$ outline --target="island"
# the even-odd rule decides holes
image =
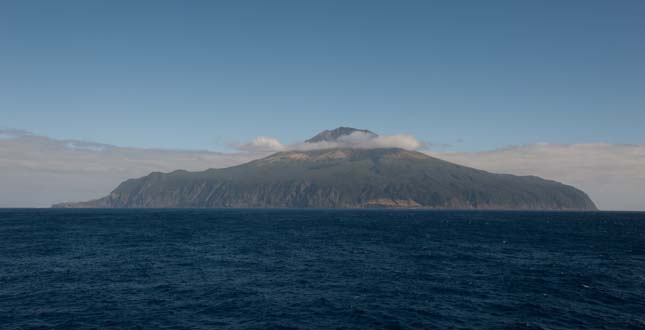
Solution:
[[[533,176],[521,176],[493,173],[448,162],[420,152],[398,148],[356,148],[334,147],[314,150],[293,150],[275,153],[270,156],[232,167],[194,172],[179,170],[169,173],[155,172],[140,178],[126,180],[107,196],[96,200],[56,204],[56,208],[399,208],[466,209],[539,210],[596,210],[595,204],[583,191],[571,186]],[[377,135],[369,131],[343,127],[325,131],[308,140],[306,143],[331,142],[357,131]]]

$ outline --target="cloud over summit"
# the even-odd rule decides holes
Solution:
[[[386,135],[381,136],[363,132],[357,131],[350,134],[341,136],[333,141],[305,142],[290,144],[284,144],[275,138],[259,136],[249,142],[233,146],[239,150],[249,152],[275,152],[291,150],[314,150],[336,148],[357,148],[361,149],[384,148],[400,148],[410,150],[417,150],[423,148],[424,144],[413,136],[408,134]]]

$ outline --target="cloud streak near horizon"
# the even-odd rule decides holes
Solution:
[[[256,154],[236,153],[229,154],[204,151],[193,151],[129,148],[89,142],[69,140],[58,140],[32,134],[25,131],[0,129],[0,207],[46,207],[62,201],[79,201],[102,197],[111,191],[121,182],[129,178],[141,177],[155,171],[168,172],[180,169],[195,171],[231,166],[258,158]]]
[[[645,210],[645,145],[631,145],[595,143],[593,144],[536,144],[511,147],[489,151],[458,153],[428,153],[432,156],[460,164],[493,172],[520,175],[534,175],[572,185],[586,192],[601,210]]]
[[[585,144],[536,144],[479,152],[436,152],[424,150],[425,146],[412,136],[403,134],[370,138],[357,134],[343,137],[337,142],[304,143],[284,144],[274,138],[259,137],[247,143],[235,146],[243,153],[219,153],[207,151],[194,151],[129,148],[97,143],[69,140],[57,140],[18,130],[0,130],[0,207],[47,207],[57,202],[88,200],[106,195],[125,179],[142,176],[154,171],[168,172],[179,169],[194,171],[232,166],[265,156],[272,152],[290,150],[307,150],[340,147],[365,148],[396,147],[422,151],[432,156],[456,163],[493,172],[520,175],[534,175],[573,185],[588,193],[601,209],[645,210],[645,145]]]

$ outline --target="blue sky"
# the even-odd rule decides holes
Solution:
[[[0,1],[0,126],[24,129],[59,139],[77,139],[137,147],[228,150],[228,146],[263,134],[289,143],[305,139],[321,130],[344,125],[370,129],[383,134],[409,133],[430,144],[445,145],[443,149],[459,151],[485,150],[513,145],[537,143],[645,143],[645,1],[229,1]]]

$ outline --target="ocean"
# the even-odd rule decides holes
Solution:
[[[334,210],[108,210],[0,209],[0,329],[645,329],[645,213],[625,212],[508,212],[484,211]]]

